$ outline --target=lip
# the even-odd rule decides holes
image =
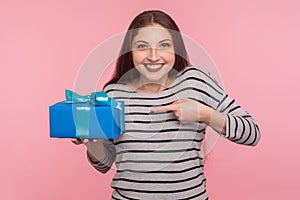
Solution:
[[[150,72],[157,72],[163,67],[164,63],[145,63],[144,65],[146,69]],[[149,65],[161,65],[161,67],[153,69],[150,68],[146,66]]]

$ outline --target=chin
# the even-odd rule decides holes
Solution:
[[[146,79],[146,83],[144,84],[151,83],[156,84],[160,84],[161,83],[163,78],[162,77],[158,78],[160,77],[152,78],[153,77],[149,78],[151,77],[146,77],[145,81]]]
[[[172,68],[170,67],[165,66],[165,67],[160,70],[161,71],[155,72],[151,72],[147,71],[148,70],[144,68],[140,68],[137,70],[141,73],[140,74],[146,82],[153,83],[159,83],[167,76],[168,76],[169,73]]]

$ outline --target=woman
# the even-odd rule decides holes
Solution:
[[[113,141],[103,140],[83,141],[87,147],[87,157],[91,164],[99,171],[103,173],[107,172],[113,163],[116,163],[117,171],[111,185],[113,189],[112,199],[209,199],[206,190],[206,181],[203,171],[203,155],[201,149],[201,145],[205,135],[205,130],[208,125],[222,136],[236,143],[247,145],[256,145],[260,138],[259,129],[253,118],[232,99],[226,93],[206,70],[190,65],[182,37],[176,24],[169,15],[160,11],[145,11],[137,16],[130,25],[124,40],[113,78],[106,84],[104,91],[111,97],[125,102],[125,112],[126,132]],[[81,144],[81,141],[73,140],[74,144]]]

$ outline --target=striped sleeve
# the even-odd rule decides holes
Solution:
[[[87,158],[90,164],[98,171],[102,173],[106,173],[111,167],[115,160],[116,154],[116,152],[114,144],[109,140],[104,140],[103,144],[105,148],[105,156],[102,160],[97,163],[92,162],[92,161],[88,155],[87,153]]]
[[[235,99],[231,98],[226,92],[210,74],[211,73],[203,71],[206,73],[208,80],[211,84],[213,88],[219,90],[222,95],[215,95],[216,99],[218,99],[218,103],[214,107],[214,109],[220,112],[225,114],[226,120],[226,135],[219,133],[221,136],[226,138],[233,142],[240,144],[252,146],[256,146],[260,139],[260,132],[257,124],[251,115],[236,102]],[[209,93],[213,94],[212,89]]]
[[[221,100],[219,104],[216,109],[220,112],[225,114],[226,120],[226,135],[220,134],[221,135],[236,143],[245,145],[254,146],[259,142],[260,138],[260,132],[257,124],[254,120],[252,116],[238,104],[235,100],[231,98],[226,94],[225,95]]]

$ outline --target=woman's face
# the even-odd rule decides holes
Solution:
[[[168,79],[168,72],[172,69],[175,62],[175,53],[172,38],[170,33],[167,29],[162,26],[158,24],[147,26],[139,29],[138,34],[134,37],[132,45],[132,52],[133,62],[135,67],[140,73],[140,80],[146,83],[165,83]]]

